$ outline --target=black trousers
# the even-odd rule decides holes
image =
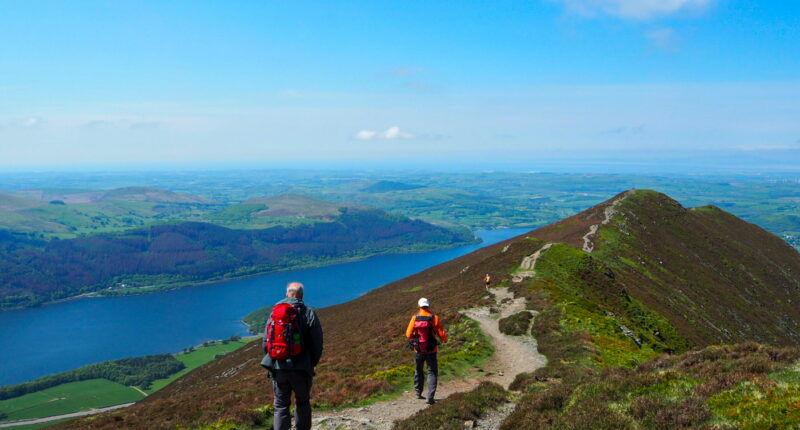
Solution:
[[[414,387],[417,394],[421,395],[423,391],[425,379],[423,371],[424,371],[424,365],[427,364],[427,381],[428,387],[426,399],[430,401],[434,399],[435,394],[438,382],[438,358],[437,353],[433,353],[423,354],[417,353],[415,359]]]
[[[272,372],[274,397],[274,430],[289,430],[291,427],[291,417],[290,413],[291,399],[292,391],[295,395],[296,410],[295,425],[296,430],[309,430],[311,427],[311,416],[310,393],[312,385],[312,377],[306,371],[290,370],[276,370]]]

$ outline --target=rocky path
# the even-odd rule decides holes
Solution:
[[[493,314],[485,307],[468,309],[462,313],[478,322],[484,333],[490,337],[495,348],[495,354],[490,358],[485,367],[486,375],[474,378],[440,382],[437,391],[437,399],[443,399],[454,393],[468,391],[484,381],[492,381],[507,388],[518,373],[534,371],[546,364],[546,358],[537,352],[535,340],[529,337],[508,336],[501,333],[498,327],[498,319],[515,313],[525,308],[525,298],[514,298],[512,293],[506,288],[492,288],[500,314]],[[398,398],[369,405],[364,407],[315,413],[313,429],[320,430],[347,429],[383,430],[391,429],[393,422],[410,416],[427,406],[424,400],[417,399],[413,392],[405,392]],[[505,406],[487,416],[486,421],[477,423],[477,428],[495,428],[514,407]]]
[[[604,209],[604,218],[600,223],[589,226],[589,230],[583,237],[583,251],[591,253],[594,249],[594,245],[591,241],[601,226],[608,224],[617,212],[617,206],[627,197],[629,193],[626,193],[615,200]]]

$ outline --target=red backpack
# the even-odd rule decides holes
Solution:
[[[420,315],[416,315],[412,335],[412,339],[411,343],[412,347],[416,352],[424,354],[433,352],[438,343],[435,336],[434,327],[434,315],[426,316]]]
[[[275,306],[272,311],[265,330],[264,347],[265,353],[269,355],[272,359],[283,360],[297,356],[302,352],[302,334],[300,329],[299,318],[300,309],[288,303],[280,303]]]

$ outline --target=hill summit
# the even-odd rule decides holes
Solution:
[[[770,404],[797,404],[800,373],[790,370],[800,350],[779,345],[798,345],[800,254],[782,240],[715,207],[685,208],[664,194],[645,190],[628,191],[567,219],[474,252],[381,287],[353,301],[319,310],[326,333],[326,351],[314,382],[314,402],[333,407],[362,402],[382,393],[397,393],[407,388],[412,374],[410,354],[404,350],[402,333],[420,295],[427,297],[450,331],[451,341],[439,352],[442,371],[457,379],[466,362],[476,372],[491,365],[489,340],[475,333],[476,324],[462,315],[462,309],[493,305],[500,290],[511,292],[526,305],[513,320],[531,321],[517,334],[533,336],[549,364],[533,372],[519,374],[508,389],[519,391],[517,405],[499,428],[699,428],[715,422],[726,428],[738,428],[763,410],[736,408],[748,398],[771,398]],[[128,409],[61,425],[67,428],[167,428],[227,423],[247,428],[263,425],[272,394],[259,363],[260,343],[255,342],[196,370]],[[459,414],[469,396],[452,396],[412,419],[429,419],[431,423],[463,425]],[[760,421],[771,425],[791,419],[793,408],[785,408]],[[696,349],[717,343],[755,341],[779,346],[744,345]],[[482,280],[486,273],[493,274],[493,292],[486,292]],[[381,315],[367,323],[353,315]],[[478,416],[486,412],[477,406],[469,406]]]
[[[665,194],[644,190],[625,192],[596,207],[536,231],[531,235],[543,240],[567,243],[592,255],[613,270],[617,286],[670,320],[684,337],[699,345],[750,340],[775,344],[800,344],[800,260],[798,252],[783,240],[714,206],[685,208]]]

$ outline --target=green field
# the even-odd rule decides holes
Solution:
[[[136,389],[103,379],[94,379],[84,381],[69,383],[11,399],[0,401],[0,412],[8,416],[3,421],[9,421],[52,416],[119,404],[138,401],[145,396]]]
[[[10,427],[8,428],[15,430],[33,430],[54,425],[68,420],[70,419],[62,419],[58,420],[55,420],[44,423],[34,424],[23,425]]]
[[[138,401],[145,397],[138,387],[130,387],[103,379],[92,379],[84,381],[63,384],[33,393],[6,400],[0,401],[0,414],[6,414],[0,422],[47,417],[114,405]],[[215,359],[218,355],[224,355],[242,347],[254,339],[253,336],[236,341],[213,341],[204,346],[195,347],[192,351],[175,354],[175,357],[186,365],[185,369],[167,378],[154,380],[151,389],[144,391],[151,394],[196,368]],[[59,421],[54,421],[48,423],[11,427],[15,429],[33,429],[53,425]]]
[[[216,356],[226,354],[242,347],[254,339],[254,337],[248,337],[238,341],[230,341],[226,344],[220,343],[214,343],[207,346],[202,346],[197,348],[192,352],[176,354],[176,357],[186,365],[185,369],[167,378],[154,381],[150,390],[145,390],[149,394],[155,392],[194,369],[215,359]]]

